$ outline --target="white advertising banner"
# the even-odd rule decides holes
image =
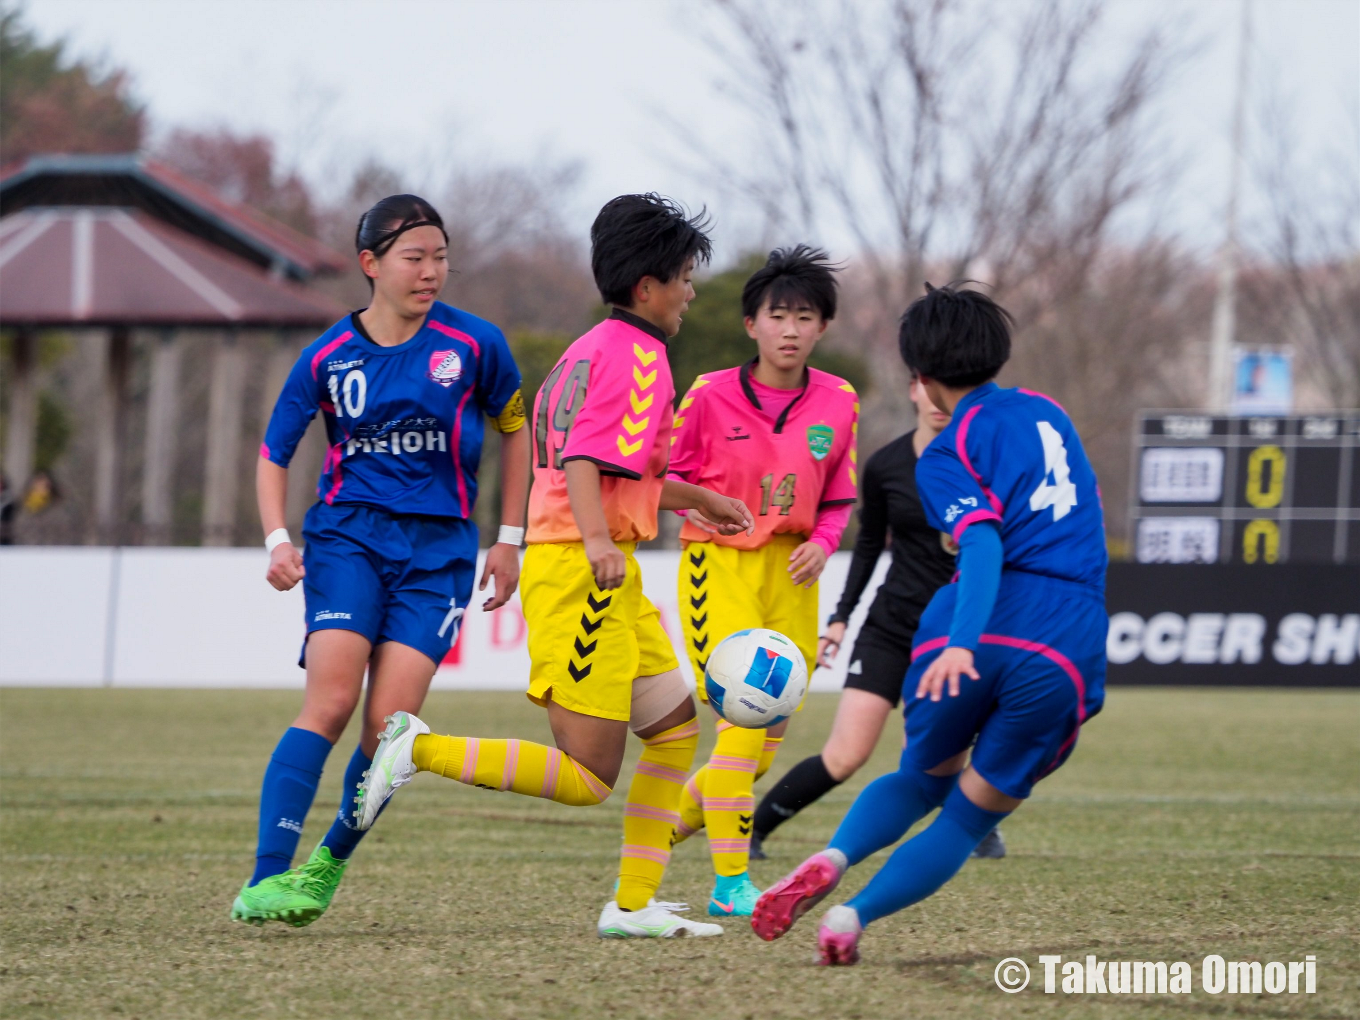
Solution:
[[[302,589],[280,594],[264,581],[267,554],[255,549],[11,547],[0,551],[0,685],[302,687],[304,674],[297,664],[304,628]],[[435,675],[434,689],[525,689],[528,675],[527,630],[517,597],[493,614],[479,611],[488,594],[475,592],[458,642]],[[688,663],[682,651],[677,601],[678,551],[639,552],[646,593],[657,606],[688,676]],[[850,555],[837,552],[829,561],[820,585],[820,617],[826,619],[840,595]],[[849,641],[834,669],[813,672],[813,690],[837,690],[842,685],[849,652]],[[851,642],[886,569],[885,555],[850,626]]]

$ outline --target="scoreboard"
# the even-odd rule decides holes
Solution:
[[[1360,563],[1360,411],[1291,416],[1232,417],[1182,412],[1145,412],[1140,415],[1135,440],[1130,520],[1135,558],[1142,563]]]

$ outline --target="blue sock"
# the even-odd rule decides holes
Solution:
[[[255,871],[250,884],[254,885],[263,879],[286,871],[290,868],[305,819],[315,795],[332,744],[319,734],[291,726],[281,738],[272,755],[263,779]]]
[[[930,826],[898,848],[865,888],[846,904],[856,910],[862,925],[912,905],[934,893],[959,871],[977,845],[1010,812],[990,812],[975,805],[956,787],[946,799],[943,809]]]
[[[361,747],[356,747],[346,769],[341,799],[337,815],[322,843],[336,860],[348,859],[366,833],[354,827],[355,798],[364,773],[371,765],[372,759],[364,754]]]
[[[850,865],[855,865],[874,852],[895,843],[918,821],[935,808],[941,805],[957,783],[958,775],[938,777],[922,772],[907,762],[905,751],[899,771],[881,776],[866,787],[858,796],[828,845],[844,853]]]

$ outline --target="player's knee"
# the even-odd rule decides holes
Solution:
[[[644,739],[686,722],[696,717],[695,705],[679,668],[661,674],[637,677],[633,682],[629,724],[633,733]]]
[[[860,769],[866,763],[872,752],[874,745],[848,741],[833,741],[826,745],[821,754],[823,765],[832,778],[839,782],[844,782]]]

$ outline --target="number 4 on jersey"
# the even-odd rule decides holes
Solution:
[[[1030,509],[1036,513],[1052,506],[1054,522],[1064,518],[1078,502],[1076,486],[1071,482],[1066,450],[1061,436],[1048,421],[1039,421],[1037,425],[1044,451],[1045,467],[1045,478],[1032,494],[1029,501]],[[1048,481],[1051,475],[1053,484]]]

